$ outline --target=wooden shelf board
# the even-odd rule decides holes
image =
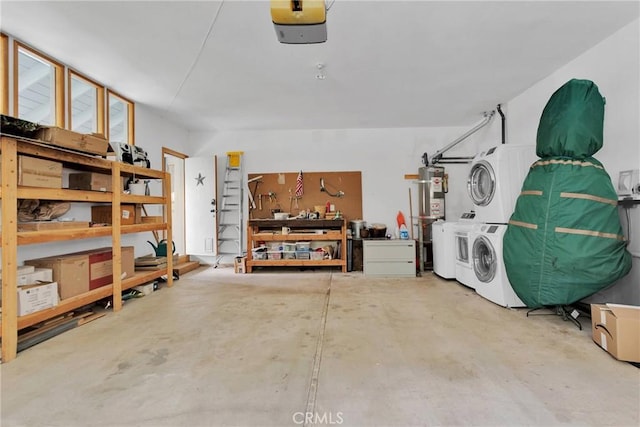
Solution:
[[[139,178],[144,178],[163,179],[165,174],[165,173],[160,170],[149,169],[141,167],[123,163],[121,163],[120,168],[122,172],[126,173],[135,174]]]
[[[100,157],[75,152],[58,147],[44,144],[38,141],[28,141],[17,138],[17,152],[20,154],[27,154],[33,156],[59,161],[66,165],[73,164],[74,170],[79,164],[85,167],[89,170],[95,170],[104,173],[110,173],[113,162]]]
[[[274,228],[272,229],[280,228],[284,226],[300,228],[319,229],[325,228],[336,229],[340,229],[346,222],[342,219],[337,220],[331,219],[319,219],[315,220],[299,219],[280,220],[270,219],[253,219],[248,221],[248,225],[251,227],[256,227],[263,229]]]
[[[253,234],[253,240],[257,241],[323,241],[342,240],[342,235],[338,233],[315,234],[309,233],[291,233],[286,235],[269,233],[261,233],[259,234]]]
[[[247,264],[254,267],[265,266],[342,266],[346,265],[346,260],[336,259],[331,260],[250,260],[246,260]]]
[[[94,227],[71,229],[62,229],[42,231],[17,232],[17,239],[18,245],[25,245],[50,242],[58,241],[75,240],[111,236],[112,234],[112,226],[106,226],[102,227]]]
[[[187,261],[189,262],[185,262],[175,265],[174,265],[173,269],[174,273],[178,274],[178,276],[182,276],[181,275],[197,269],[200,267],[200,263],[197,261]]]
[[[148,223],[144,224],[139,224],[125,225],[121,226],[121,234],[127,234],[148,231],[159,231],[167,229],[167,223]]]
[[[53,188],[31,187],[18,187],[17,192],[17,199],[35,199],[56,200],[60,200],[78,202],[102,202],[106,203],[111,202],[113,198],[113,194],[109,192],[89,191]]]
[[[81,307],[92,303],[104,298],[111,296],[112,292],[112,285],[107,285],[77,296],[61,300],[57,306],[27,315],[18,317],[18,330],[20,330]]]
[[[154,280],[162,276],[167,274],[167,269],[160,269],[158,270],[154,270],[136,271],[136,273],[133,277],[122,280],[122,290],[126,290],[134,287]]]
[[[160,196],[149,196],[139,195],[121,194],[121,203],[125,204],[129,203],[129,204],[133,203],[138,204],[165,204],[165,198]]]

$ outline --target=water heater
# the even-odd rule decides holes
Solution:
[[[432,220],[431,222],[445,217],[445,181],[444,183],[445,172],[443,167],[433,166],[424,166],[419,169],[418,192],[418,212],[421,220]]]

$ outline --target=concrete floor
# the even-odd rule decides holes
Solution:
[[[588,318],[582,318],[584,331],[556,316],[525,317],[526,309],[510,310],[494,305],[463,286],[437,278],[430,273],[415,279],[368,279],[357,273],[344,274],[328,271],[260,271],[250,275],[235,275],[230,268],[203,268],[182,277],[173,288],[163,288],[149,296],[127,302],[124,309],[21,352],[16,360],[2,366],[2,426],[292,426],[305,424],[358,426],[469,425],[596,425],[637,426],[640,422],[640,369],[614,359],[592,342]]]

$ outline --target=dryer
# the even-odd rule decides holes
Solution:
[[[473,203],[477,222],[486,223],[507,223],[513,211],[523,183],[531,165],[538,160],[535,150],[535,145],[503,144],[489,149],[476,155],[472,162],[467,185],[468,193]]]
[[[454,227],[458,222],[438,220],[432,223],[432,240],[433,272],[439,276],[446,279],[456,279],[456,251],[455,246]]]
[[[466,286],[475,289],[478,281],[473,271],[471,252],[471,241],[469,235],[476,223],[469,221],[461,221],[454,224],[453,229],[455,253],[455,277],[457,281]]]
[[[475,289],[478,294],[486,299],[504,307],[523,307],[527,306],[517,297],[507,277],[503,257],[503,236],[507,228],[506,224],[476,224],[469,233],[469,238],[471,242],[471,250],[470,254],[473,272],[477,281]]]

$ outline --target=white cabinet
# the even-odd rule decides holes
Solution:
[[[416,277],[416,249],[414,240],[369,240],[365,239],[363,242],[363,268],[365,276],[396,277]]]

